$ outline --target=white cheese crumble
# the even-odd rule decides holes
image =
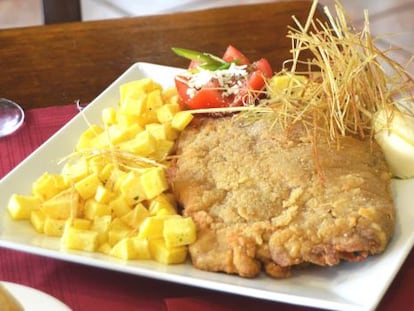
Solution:
[[[188,72],[183,76],[188,79],[187,83],[189,87],[187,90],[187,96],[194,97],[197,90],[201,89],[205,84],[214,79],[218,82],[218,87],[223,90],[223,96],[235,95],[239,92],[240,88],[243,84],[242,80],[246,80],[248,73],[246,69],[248,65],[243,65],[239,66],[234,63],[232,63],[228,69],[224,69],[212,71],[199,68],[199,72],[193,73]]]

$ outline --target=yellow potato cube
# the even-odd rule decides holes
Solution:
[[[51,174],[46,172],[41,175],[32,185],[32,193],[37,196],[44,200],[46,200],[54,196],[61,191],[66,188],[66,184],[62,176],[55,174]]]
[[[109,180],[115,169],[115,165],[112,163],[108,163],[100,170],[102,171],[98,172],[98,176],[102,183],[104,183],[104,184]]]
[[[10,198],[8,204],[8,210],[13,220],[26,220],[30,219],[31,212],[40,208],[41,204],[41,200],[37,197],[33,196],[28,196],[13,194]]]
[[[121,220],[126,223],[126,224],[132,228],[139,228],[139,227],[144,220],[146,218],[150,215],[148,210],[143,204],[139,203],[130,211],[126,214],[121,217]]]
[[[138,133],[143,130],[139,124],[135,123],[127,126],[123,125],[115,124],[108,127],[108,135],[110,138],[112,144],[119,144],[119,143],[127,141],[133,138]]]
[[[141,92],[148,93],[156,89],[161,89],[161,85],[155,82],[153,79],[149,78],[145,78],[137,80],[136,80],[122,84],[120,87],[120,95],[121,103],[122,101],[126,95],[131,94],[135,94]]]
[[[132,200],[136,203],[140,202],[146,198],[145,193],[140,183],[140,175],[132,171],[126,174],[126,176],[122,181],[119,188],[120,193],[128,200]]]
[[[77,182],[76,182],[74,186],[77,191],[84,200],[94,197],[94,196],[99,185],[101,185],[101,181],[96,173],[94,173],[89,175]]]
[[[98,155],[99,156],[94,156],[87,160],[88,171],[91,173],[95,173],[99,175],[102,170],[108,162],[108,160],[103,157]]]
[[[75,148],[78,151],[91,148],[92,147],[92,143],[94,139],[95,138],[104,131],[103,128],[97,125],[91,125],[90,127],[81,134],[78,140],[77,144]]]
[[[117,114],[117,123],[120,125],[125,126],[129,126],[135,124],[137,124],[141,126],[143,125],[142,121],[141,114],[135,115],[128,114],[123,112],[124,111],[119,111]],[[143,107],[142,110],[144,109]]]
[[[92,230],[98,233],[97,239],[98,241],[98,245],[105,244],[108,240],[108,231],[110,227],[110,225],[112,221],[112,217],[108,215],[104,215],[106,216],[101,216],[95,217],[91,225],[90,230]]]
[[[138,116],[142,115],[144,112],[146,107],[147,95],[144,91],[140,90],[135,90],[134,94],[133,92],[124,95],[121,99],[120,105],[120,109],[121,113],[125,115]]]
[[[150,239],[161,239],[163,236],[163,226],[165,218],[156,216],[152,216],[144,219],[139,229],[138,236],[138,237]]]
[[[150,123],[152,124],[147,124],[145,128],[156,140],[172,140],[176,139],[178,134],[176,130],[172,128],[171,124],[167,123],[159,124],[161,123]]]
[[[78,212],[79,204],[79,196],[77,193],[70,191],[65,191],[46,201],[42,203],[40,207],[43,212],[48,216],[55,219],[67,219],[71,216],[76,216]]]
[[[107,107],[102,110],[102,120],[104,124],[111,125],[116,123],[117,121],[117,111],[112,107]]]
[[[134,259],[138,259],[142,260],[151,259],[151,253],[150,255],[148,240],[142,238],[134,237],[128,237],[124,238],[114,245],[109,254],[116,257],[126,260]]]
[[[155,151],[152,155],[152,156],[155,160],[160,161],[164,160],[171,152],[172,151],[174,146],[174,142],[170,140],[157,140],[156,144],[157,146]]]
[[[173,218],[165,220],[163,230],[163,236],[166,246],[170,248],[173,247],[187,245],[195,242],[196,238],[196,227],[194,221],[189,217],[182,217],[178,218]]]
[[[166,123],[171,122],[175,114],[181,110],[179,105],[177,104],[165,104],[158,108],[156,112],[158,121],[161,123]]]
[[[132,152],[140,155],[145,157],[153,153],[156,149],[156,141],[152,135],[148,132],[148,131],[144,130],[140,132],[135,136],[135,137],[124,144],[121,148],[130,152]]]
[[[176,129],[180,131],[184,130],[189,123],[191,122],[194,117],[191,113],[190,111],[186,110],[182,111],[180,111],[175,114],[171,122],[171,126]]]
[[[178,215],[167,215],[165,216],[152,216],[145,218],[141,225],[139,229],[138,236],[144,238],[146,238],[150,240],[155,239],[159,239],[163,238],[163,233],[164,223],[166,219],[168,219],[178,217],[182,217]]]
[[[130,231],[129,227],[128,229],[112,229],[108,230],[108,241],[109,245],[113,246],[115,245],[121,240],[129,235]]]
[[[86,218],[92,220],[96,217],[104,216],[107,215],[111,215],[111,207],[107,204],[100,203],[94,200],[94,199],[90,199],[85,202],[84,209],[84,214]]]
[[[66,248],[71,249],[93,252],[96,250],[98,245],[97,242],[98,233],[96,231],[79,229],[73,227],[67,223],[64,230],[62,237],[62,246]]]
[[[273,77],[269,80],[268,87],[268,91],[271,97],[277,96],[279,94],[288,91],[286,90],[293,91],[303,89],[308,80],[307,77],[299,75],[278,75]]]
[[[98,202],[101,203],[107,203],[114,198],[116,194],[101,184],[97,187],[94,199]]]
[[[112,248],[110,244],[106,242],[107,243],[104,243],[99,246],[97,251],[104,254],[109,255],[111,251]]]
[[[165,243],[161,238],[156,240],[150,240],[149,245],[152,258],[158,262],[165,264],[177,264],[185,262],[187,254],[187,248],[184,246],[180,246],[176,247],[168,248]]]
[[[168,182],[167,182],[164,169],[160,167],[153,167],[146,170],[143,174],[139,176],[139,179],[140,191],[142,191],[146,199],[153,199],[164,191],[168,189]]]
[[[55,219],[50,217],[46,217],[44,222],[43,233],[50,236],[54,236],[58,237],[62,236],[65,226],[66,220],[59,219]]]
[[[172,215],[177,214],[175,207],[166,196],[166,195],[162,193],[151,201],[149,207],[149,212],[151,216],[158,215]]]
[[[126,214],[132,210],[131,205],[130,207],[129,201],[123,196],[121,195],[119,196],[108,203],[109,206],[114,216],[119,217],[120,217]]]
[[[42,210],[33,210],[31,213],[30,218],[30,222],[37,232],[42,233],[44,232],[44,225],[46,217],[46,216]]]
[[[163,101],[160,89],[155,89],[147,94],[146,108],[146,112],[149,113],[154,114],[156,117],[157,113],[157,110],[163,105]]]
[[[66,184],[70,185],[86,177],[89,173],[89,165],[87,160],[83,158],[73,163],[71,162],[67,162],[64,166],[62,170],[61,174],[65,180]]]
[[[82,229],[87,230],[91,228],[92,222],[91,220],[82,218],[73,218],[71,221],[72,228],[73,227],[78,229]]]

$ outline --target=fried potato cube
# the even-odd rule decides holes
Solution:
[[[147,93],[146,112],[149,113],[154,114],[156,117],[156,113],[159,108],[164,105],[161,93],[161,89],[155,89]]]
[[[139,227],[144,220],[145,219],[150,215],[148,210],[143,204],[139,203],[134,208],[124,215],[120,219],[132,228],[139,228]]]
[[[61,193],[50,199],[42,203],[40,207],[43,212],[48,216],[55,219],[67,219],[73,214],[76,216],[79,202],[79,195],[71,191],[67,191]]]
[[[101,181],[96,173],[92,173],[75,183],[74,186],[77,191],[84,200],[94,197],[94,196],[99,185],[101,185]]]
[[[163,217],[156,216],[152,216],[144,219],[141,225],[138,233],[138,237],[150,239],[161,239],[163,236],[163,227],[165,218]]]
[[[98,248],[97,251],[104,254],[109,255],[111,251],[112,248],[110,244],[106,242],[106,243],[101,244]]]
[[[172,215],[177,214],[175,207],[170,201],[164,193],[162,193],[151,201],[149,205],[149,212],[151,216],[158,215]]]
[[[157,140],[173,140],[177,138],[178,133],[176,129],[172,128],[171,124],[167,123],[159,124],[161,123],[153,123],[145,125],[145,129]]]
[[[97,187],[94,199],[99,203],[103,203],[103,204],[107,203],[114,198],[116,194],[101,184]]]
[[[106,163],[103,168],[98,172],[98,176],[102,183],[107,184],[105,183],[109,180],[113,173],[115,169],[115,165],[112,163]]]
[[[150,240],[149,245],[152,258],[156,261],[163,264],[177,264],[185,262],[187,255],[187,248],[184,246],[173,247],[171,248],[167,247],[163,239],[157,239],[155,240]]]
[[[115,245],[121,240],[129,235],[130,231],[129,227],[128,229],[115,229],[111,230],[111,228],[108,232],[108,241],[109,245],[113,246]]]
[[[23,195],[13,194],[10,198],[8,204],[8,210],[13,220],[26,220],[30,219],[31,212],[40,208],[41,202],[40,198],[33,196],[27,196]]]
[[[122,238],[118,243],[113,246],[109,254],[110,255],[126,260],[134,259],[138,259],[142,260],[151,259],[151,254],[149,248],[148,240],[143,238],[133,237]]]
[[[178,215],[163,215],[161,216],[152,216],[145,218],[141,225],[139,229],[138,236],[144,238],[146,238],[150,240],[155,239],[159,239],[163,238],[163,233],[164,223],[166,219],[168,219],[178,217],[182,217]]]
[[[112,219],[113,218],[109,215],[104,215],[106,216],[101,216],[95,217],[91,225],[90,229],[98,233],[97,239],[98,241],[98,245],[101,245],[108,241],[108,230],[109,230]]]
[[[66,183],[70,185],[84,178],[89,175],[89,167],[88,162],[86,159],[82,158],[74,163],[68,162],[65,164],[61,172],[61,174],[63,177]]]
[[[62,237],[62,246],[66,248],[71,249],[93,252],[97,249],[98,243],[98,232],[91,230],[86,230],[75,228],[68,222],[65,227]]]
[[[109,137],[112,144],[118,144],[122,142],[128,141],[137,135],[137,133],[141,132],[143,130],[141,126],[139,124],[135,123],[134,124],[128,125],[124,125],[114,124],[108,127],[107,134]]]
[[[168,189],[168,182],[167,182],[164,169],[161,167],[154,167],[146,169],[144,173],[139,176],[139,183],[140,187],[137,187],[143,192],[145,199],[152,199],[154,198],[163,192]]]
[[[42,233],[44,232],[44,225],[46,217],[45,213],[41,210],[33,210],[31,213],[30,218],[30,222],[37,232]]]
[[[126,237],[130,234],[131,230],[131,229],[128,225],[121,221],[121,219],[117,218],[111,222],[111,223],[108,230],[108,243],[112,246],[122,239]]]
[[[121,86],[121,96],[120,109],[121,113],[125,115],[138,116],[142,115],[144,112],[146,107],[147,95],[144,90],[137,89],[132,91],[128,90],[124,92],[122,90],[123,86]]]
[[[87,230],[91,228],[92,222],[91,220],[83,218],[73,218],[71,223],[72,227],[79,229]]]
[[[46,217],[44,222],[43,233],[50,236],[54,236],[58,237],[62,236],[65,226],[66,220],[60,219],[55,219],[50,217]]]
[[[144,130],[140,132],[135,136],[135,137],[127,142],[128,143],[123,144],[121,148],[130,152],[132,152],[140,155],[145,157],[148,156],[153,153],[156,149],[156,140],[148,131]]]
[[[132,209],[128,201],[124,196],[121,195],[119,196],[108,203],[108,204],[111,209],[113,215],[117,217],[121,217],[131,211]]]
[[[135,115],[133,115],[126,113],[122,111],[118,111],[116,118],[116,122],[121,125],[126,126],[137,124],[141,126],[146,123],[144,123],[142,121],[141,114]],[[144,105],[143,107],[139,109],[144,109]],[[143,105],[145,102],[144,100]]]
[[[84,209],[84,214],[86,218],[92,220],[96,217],[107,215],[111,215],[111,207],[107,204],[100,203],[93,199],[90,199],[85,202]]]
[[[286,90],[292,91],[300,89],[303,89],[304,86],[308,80],[307,77],[299,75],[277,75],[272,77],[269,81],[268,86],[268,92],[269,92],[271,96],[277,96],[278,94],[286,92]]]
[[[172,151],[174,146],[174,142],[170,140],[157,140],[157,146],[155,151],[152,155],[152,157],[156,160],[160,161],[165,159],[171,152]]]
[[[128,200],[132,200],[136,203],[140,202],[146,198],[146,194],[143,189],[141,185],[141,179],[139,174],[138,176],[138,173],[132,171],[128,173],[127,173],[125,177],[121,182],[119,188],[120,193]]]
[[[91,125],[90,127],[81,134],[78,140],[77,144],[75,148],[78,152],[79,151],[86,149],[90,149],[92,147],[94,139],[104,131],[105,130],[101,127],[97,125]]]
[[[179,131],[181,131],[185,129],[186,127],[192,120],[194,118],[190,111],[186,110],[182,111],[180,111],[175,114],[171,122],[171,126]]]
[[[171,122],[175,114],[179,112],[181,110],[179,104],[175,103],[171,103],[169,104],[165,104],[158,108],[156,112],[158,121],[161,123],[166,123]]]
[[[141,92],[148,93],[156,89],[161,89],[161,85],[155,82],[153,79],[149,78],[144,78],[142,79],[136,80],[122,84],[120,87],[120,98],[121,102],[123,101],[126,95],[133,95]]]
[[[54,196],[61,191],[66,188],[66,184],[63,177],[60,175],[55,174],[51,174],[46,172],[41,175],[32,185],[32,193],[37,196],[45,200],[46,200]]]
[[[193,221],[190,217],[182,217],[178,218],[173,218],[165,220],[163,230],[163,236],[165,243],[168,248],[179,246],[188,245],[195,242],[196,238],[196,227]]]
[[[104,124],[111,125],[116,123],[117,121],[117,111],[112,107],[107,107],[102,110],[102,120]]]

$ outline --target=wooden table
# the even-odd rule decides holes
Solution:
[[[78,22],[16,29],[0,30],[0,96],[14,100],[20,103],[26,108],[40,107],[68,103],[78,99],[83,102],[89,102],[134,62],[148,62],[174,66],[187,66],[187,61],[171,53],[171,47],[184,47],[221,55],[228,44],[233,44],[246,54],[250,59],[268,58],[277,70],[285,59],[289,58],[290,40],[286,38],[288,24],[292,24],[292,15],[297,16],[301,21],[305,21],[310,7],[310,1],[292,1],[281,4],[276,3],[213,9],[196,12],[89,22]]]
[[[283,61],[289,58],[290,40],[286,38],[288,24],[292,24],[292,14],[304,23],[310,8],[310,1],[290,1],[286,2],[214,9],[196,12],[92,22],[73,23],[14,29],[0,30],[0,97],[5,97],[21,103],[31,116],[56,121],[53,130],[46,131],[40,140],[36,123],[30,133],[21,134],[32,141],[29,147],[24,140],[8,138],[0,142],[3,165],[9,170],[26,156],[20,150],[27,146],[25,152],[30,152],[68,118],[76,113],[74,106],[62,106],[78,99],[85,103],[90,101],[135,62],[146,62],[185,67],[188,63],[171,52],[170,47],[184,47],[220,55],[229,43],[235,45],[252,60],[264,57],[270,60],[275,70],[279,69]],[[101,310],[173,310],[174,303],[178,311],[179,296],[189,295],[191,299],[184,299],[185,304],[195,306],[200,310],[232,310],[236,304],[238,310],[308,310],[300,307],[241,298],[235,295],[219,294],[194,288],[112,272],[5,249],[0,249],[0,278],[36,287],[57,297],[76,310],[92,310],[98,303]],[[403,308],[414,309],[414,300],[411,295],[414,275],[414,254],[412,251],[377,310],[394,310]],[[49,113],[42,113],[43,109],[31,109],[45,107]],[[54,120],[55,115],[63,120]],[[194,296],[203,297],[194,301]],[[20,156],[16,163],[11,162]],[[213,304],[205,305],[207,300]],[[220,299],[223,303],[211,299]]]

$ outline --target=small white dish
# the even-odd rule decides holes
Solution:
[[[1,281],[3,282],[0,282],[13,297],[21,304],[25,311],[71,311],[71,309],[56,298],[36,289],[15,283]]]

